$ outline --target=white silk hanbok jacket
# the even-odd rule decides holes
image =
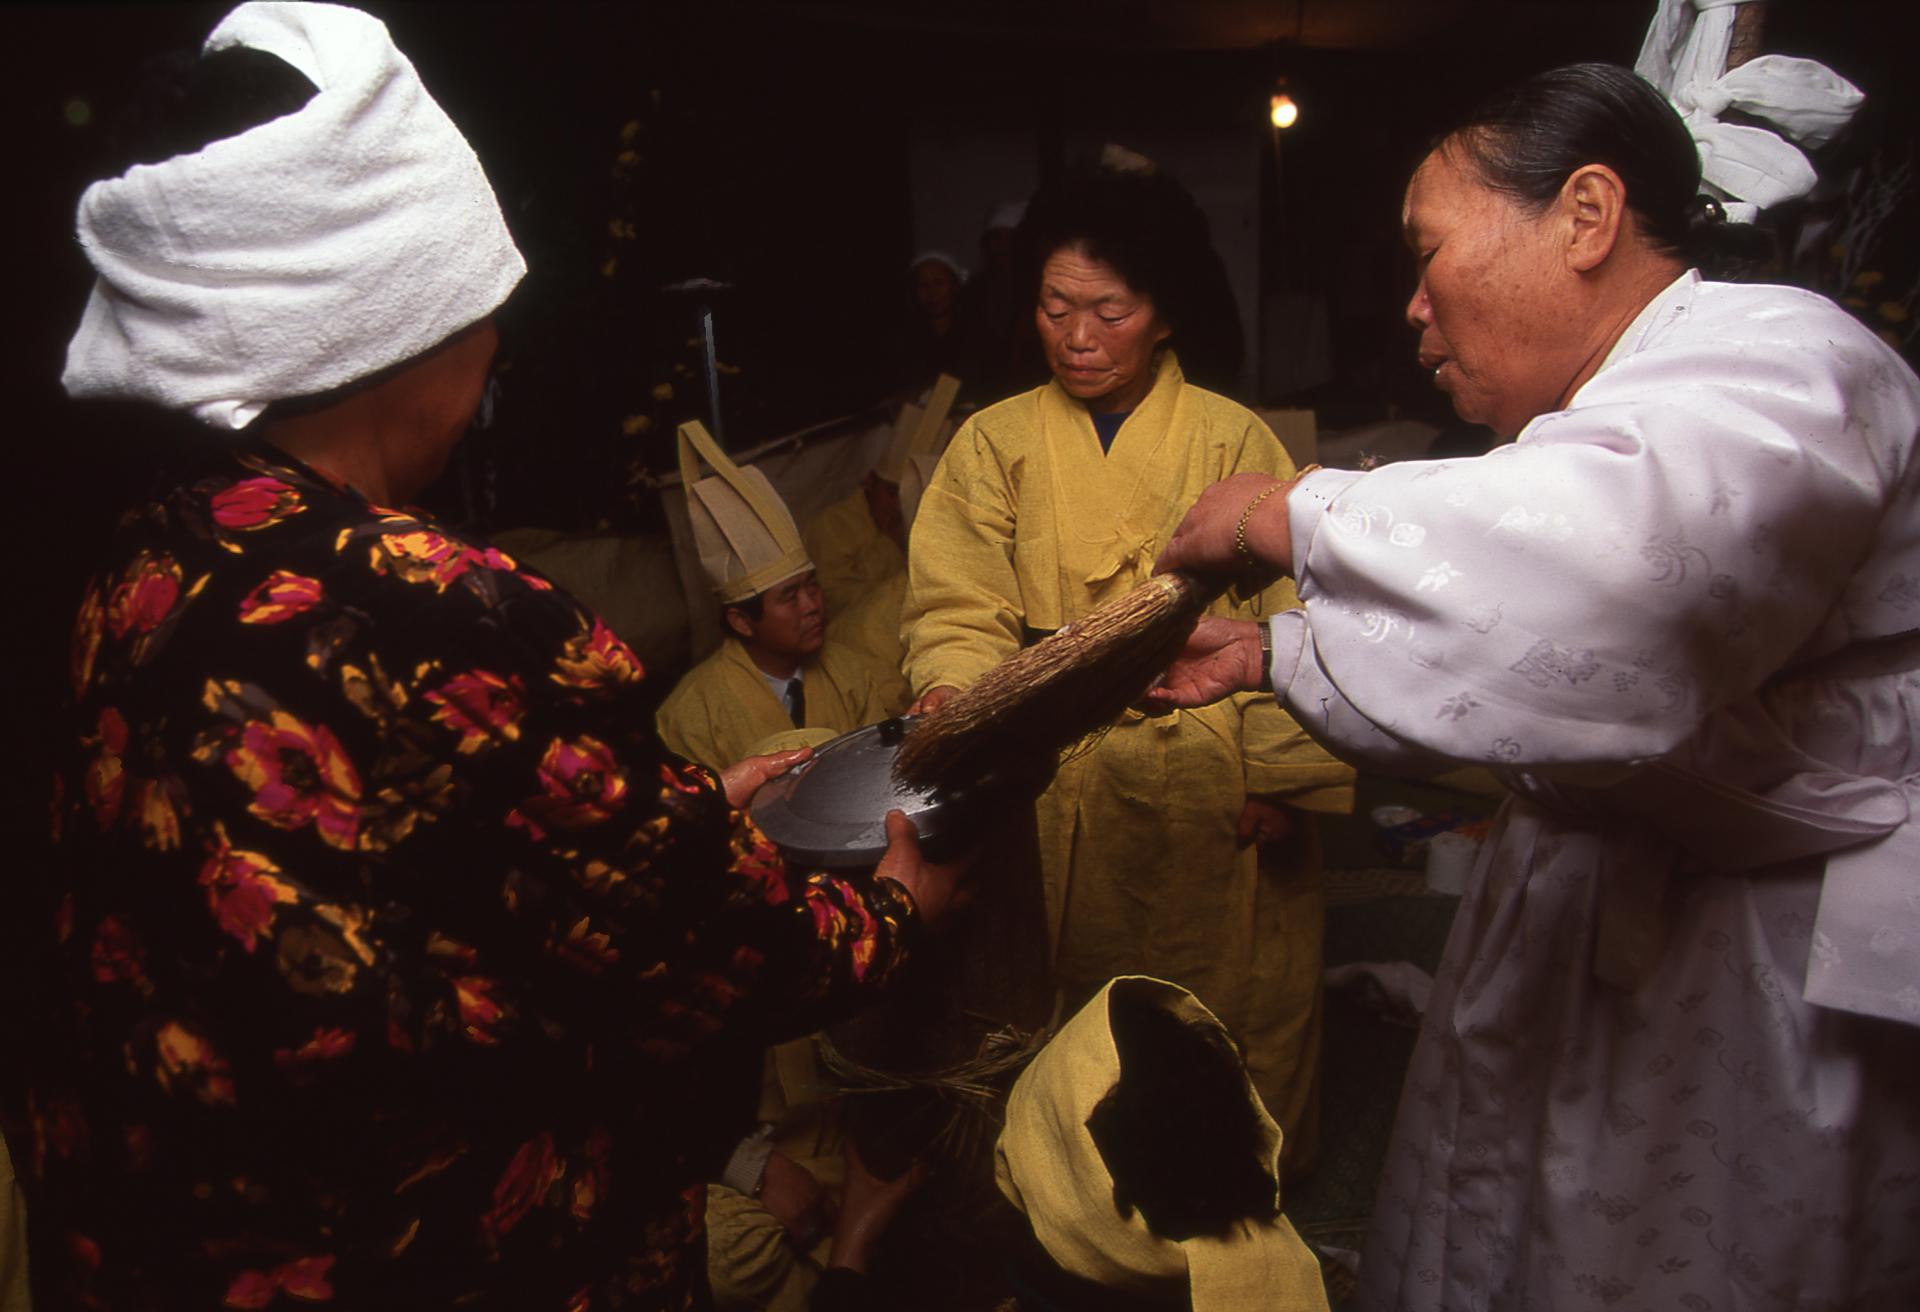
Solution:
[[[1289,498],[1301,611],[1275,617],[1275,684],[1297,721],[1338,750],[1394,768],[1448,761],[1493,765],[1516,790],[1482,856],[1456,921],[1405,1091],[1362,1275],[1362,1305],[1382,1308],[1675,1306],[1690,1309],[1920,1307],[1920,741],[1919,381],[1893,350],[1827,299],[1795,289],[1710,283],[1689,272],[1651,302],[1572,401],[1487,457],[1312,474]]]

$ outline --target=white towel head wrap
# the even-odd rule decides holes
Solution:
[[[70,347],[62,382],[71,396],[137,398],[188,411],[216,429],[242,429],[273,401],[331,390],[423,353],[498,308],[526,271],[477,157],[377,19],[348,7],[311,3],[246,3],[231,12],[206,40],[205,53],[241,45],[273,54],[304,74],[319,90],[302,109],[206,147],[90,186],[80,200],[78,238],[99,276]]]
[[[1728,219],[1752,223],[1760,210],[1807,193],[1817,180],[1811,163],[1786,137],[1817,148],[1839,133],[1865,98],[1851,83],[1815,61],[1776,55],[1760,56],[1733,70],[1725,70],[1737,5],[1750,0],[1661,0],[1634,68],[1672,101],[1693,136],[1700,154],[1704,184],[1725,204]],[[1779,133],[1750,125],[1722,123],[1719,116],[1731,107],[1777,125]]]

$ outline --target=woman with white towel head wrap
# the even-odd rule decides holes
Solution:
[[[120,396],[185,410],[217,429],[243,429],[275,401],[327,392],[417,357],[494,312],[526,272],[478,159],[376,19],[332,5],[255,3],[236,9],[206,40],[208,55],[239,46],[277,56],[312,83],[318,93],[302,108],[187,155],[135,168],[87,189],[77,217],[80,242],[99,277],[70,348],[63,383],[73,397]]]
[[[43,1007],[29,1069],[29,1138],[18,1140],[38,1306],[152,1310],[297,1302],[359,1308],[684,1308],[700,1301],[703,1187],[751,1113],[762,1047],[824,1026],[880,989],[946,899],[954,872],[922,866],[905,817],[891,816],[894,845],[874,878],[792,872],[741,814],[755,787],[798,755],[747,760],[717,775],[662,748],[642,667],[596,615],[496,549],[400,506],[435,476],[480,403],[495,340],[490,317],[525,271],[478,160],[377,20],[343,6],[245,3],[210,36],[188,118],[216,126],[168,155],[87,189],[79,237],[99,276],[66,365],[72,395],[147,400],[232,436],[123,521],[81,603],[71,646],[72,731],[59,763]]]
[[[1204,621],[1161,696],[1180,705],[1270,679],[1282,703],[1343,754],[1405,772],[1487,763],[1512,790],[1467,881],[1403,1089],[1360,1273],[1359,1307],[1372,1312],[1616,1308],[1868,1310],[1920,1308],[1920,734],[1920,377],[1886,344],[1832,301],[1798,288],[1712,281],[1691,265],[1702,171],[1695,136],[1649,83],[1614,65],[1582,65],[1540,73],[1480,106],[1437,143],[1408,184],[1402,222],[1420,272],[1407,312],[1424,365],[1460,413],[1517,439],[1486,456],[1215,484],[1187,515],[1162,566],[1288,572],[1305,608],[1275,615],[1264,660],[1256,628]]]

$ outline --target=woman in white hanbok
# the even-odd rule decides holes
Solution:
[[[1466,761],[1493,765],[1513,788],[1459,910],[1404,1090],[1362,1268],[1359,1305],[1372,1309],[1912,1309],[1920,1306],[1920,797],[1920,381],[1892,350],[1829,301],[1801,290],[1703,281],[1684,253],[1702,215],[1693,142],[1660,95],[1625,70],[1589,64],[1532,78],[1441,141],[1410,182],[1404,222],[1422,277],[1409,308],[1425,365],[1462,414],[1519,440],[1485,457],[1313,473],[1289,484],[1244,474],[1207,490],[1161,560],[1164,567],[1290,571],[1306,607],[1255,625],[1206,619],[1156,697],[1183,706],[1270,680],[1297,721],[1344,755],[1393,768]]]

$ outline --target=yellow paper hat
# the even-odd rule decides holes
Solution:
[[[1318,1262],[1284,1217],[1239,1221],[1226,1236],[1173,1241],[1154,1235],[1138,1209],[1123,1217],[1115,1204],[1112,1177],[1087,1125],[1095,1108],[1120,1079],[1120,1060],[1110,1024],[1110,1000],[1119,992],[1126,1000],[1162,1009],[1188,1025],[1225,1032],[1219,1021],[1185,988],[1149,977],[1131,976],[1111,980],[1042,1050],[1013,1087],[996,1153],[996,1182],[1008,1200],[1025,1214],[1037,1239],[1062,1270],[1105,1287],[1138,1293],[1162,1292],[1184,1278],[1195,1312],[1326,1312],[1328,1305]],[[1262,1169],[1273,1178],[1276,1203],[1281,1133],[1247,1080],[1246,1095],[1259,1120]]]
[[[791,513],[761,470],[736,466],[719,448],[699,421],[691,421],[678,428],[678,459],[696,546],[703,567],[722,602],[740,602],[813,567]],[[716,471],[713,476],[700,478],[699,470],[702,459]]]
[[[941,373],[933,385],[925,408],[909,403],[902,408],[887,449],[874,471],[888,482],[900,483],[909,462],[914,455],[929,452],[936,452],[961,383],[952,375]]]

